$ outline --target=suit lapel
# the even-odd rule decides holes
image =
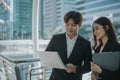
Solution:
[[[66,38],[66,34],[64,32],[63,37],[60,44],[62,49],[63,50],[61,54],[60,54],[65,63],[67,63],[67,47]]]
[[[110,40],[108,40],[103,49],[102,52],[105,52],[109,51],[110,47],[111,49],[111,44]]]

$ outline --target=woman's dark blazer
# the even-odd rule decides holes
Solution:
[[[46,51],[57,51],[59,54],[62,60],[65,65],[68,63],[71,63],[75,65],[76,66],[78,66],[77,69],[76,73],[68,73],[64,70],[63,69],[59,69],[53,68],[52,73],[50,77],[50,80],[81,80],[82,76],[82,74],[90,71],[90,62],[92,59],[91,49],[90,42],[86,40],[80,36],[79,35],[76,41],[75,45],[71,54],[69,58],[67,58],[67,50],[66,37],[66,33],[64,33],[62,34],[54,35],[51,40],[46,49]]]
[[[105,70],[107,69],[102,69],[102,74],[101,72],[100,77],[103,78],[99,80],[120,80],[120,67],[119,70],[112,72],[114,71]],[[120,52],[120,44],[114,41],[110,40],[108,40],[103,50],[101,51],[104,52]],[[99,53],[100,49],[101,46],[99,46],[95,49],[95,53]]]

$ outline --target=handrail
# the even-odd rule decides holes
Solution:
[[[33,62],[40,61],[39,58],[31,57],[33,58],[20,59],[16,59],[10,58],[10,56],[4,54],[0,54],[0,57],[12,63],[22,63]],[[30,54],[25,54],[28,55]]]
[[[38,75],[42,74],[43,76],[43,71],[41,72],[36,73],[32,73],[32,71],[44,68],[42,67],[34,67],[30,68],[28,73],[29,77],[29,79],[27,80],[31,80],[32,79],[32,75],[35,76],[33,75]]]
[[[0,57],[2,61],[3,65],[2,67],[3,67],[5,73],[4,77],[5,75],[6,79],[13,80],[23,80],[21,76],[21,70],[20,66],[23,65],[28,65],[34,64],[35,61],[35,63],[38,62],[36,63],[40,62],[39,58],[37,57],[35,57],[31,54],[0,54]],[[29,67],[27,66],[26,69],[27,70],[28,69],[29,71]],[[11,75],[11,71],[13,73],[12,76],[8,76]],[[25,78],[24,76],[24,80],[27,80]],[[14,79],[12,79],[13,76]]]

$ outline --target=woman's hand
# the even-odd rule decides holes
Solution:
[[[91,70],[97,72],[98,73],[102,73],[102,69],[100,68],[101,67],[96,64],[92,62],[90,62],[91,66]]]
[[[91,80],[98,80],[98,77],[94,75],[93,71],[91,74]]]
[[[69,73],[76,73],[76,69],[74,65],[70,63],[69,63],[66,65],[67,67],[66,71]]]

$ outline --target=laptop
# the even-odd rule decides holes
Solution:
[[[59,52],[51,51],[38,51],[37,53],[40,59],[41,65],[44,67],[49,67],[62,69],[66,69],[66,67],[63,63],[58,53]]]
[[[101,68],[106,69],[112,71],[117,71],[120,67],[120,52],[105,52],[101,53],[97,53],[93,54],[93,61],[94,63],[99,65]]]

